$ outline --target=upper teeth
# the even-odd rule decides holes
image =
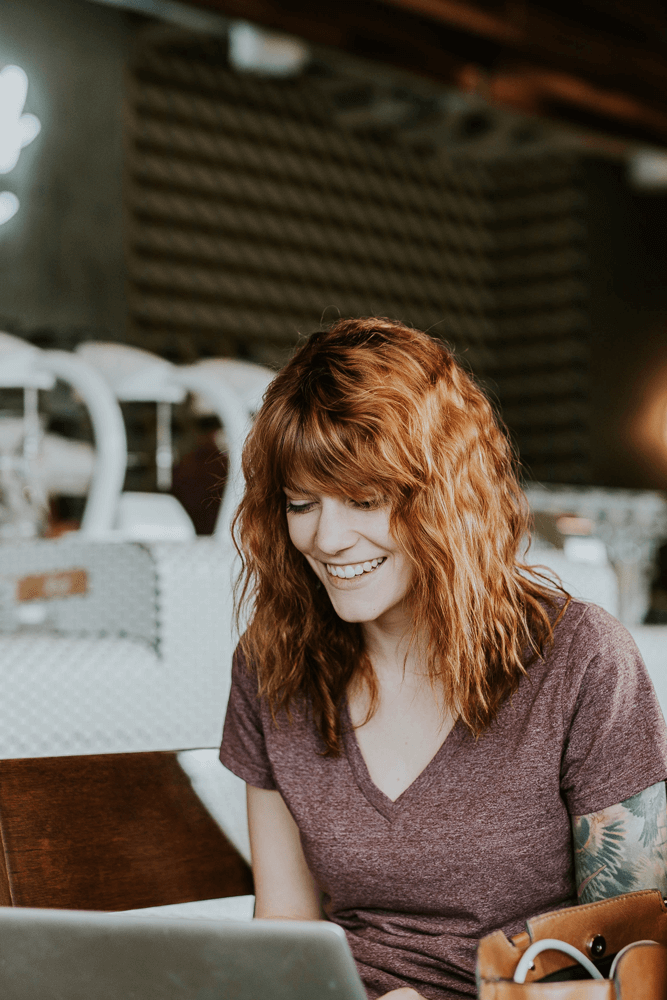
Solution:
[[[338,565],[326,564],[327,571],[332,575],[342,578],[346,578],[350,579],[356,576],[371,572],[384,562],[386,557],[382,557],[358,564]]]

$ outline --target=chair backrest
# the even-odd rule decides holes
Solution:
[[[77,347],[77,356],[100,373],[117,399],[127,401],[150,401],[167,405],[183,399],[188,392],[204,400],[221,421],[227,439],[228,461],[227,480],[216,523],[215,537],[224,543],[228,541],[231,520],[242,491],[241,457],[243,442],[249,426],[249,409],[228,378],[221,374],[219,367],[212,369],[204,365],[174,366],[161,357],[129,345],[94,341],[81,344]],[[253,400],[257,398],[260,384],[265,385],[271,380],[259,368],[260,374],[255,373]]]
[[[140,753],[47,758],[0,760],[0,905],[106,910],[122,910],[253,893],[251,871],[201,804],[174,753]]]
[[[124,480],[127,461],[126,435],[121,412],[115,397],[104,380],[94,368],[72,353],[58,350],[44,351],[17,337],[0,332],[0,386],[30,389],[51,388],[57,378],[69,383],[85,403],[91,420],[96,446],[96,458],[88,496],[81,524],[81,533],[83,537],[96,538],[105,536],[113,526],[118,500]]]

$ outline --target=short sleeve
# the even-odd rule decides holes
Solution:
[[[667,778],[667,728],[649,676],[640,654],[629,632],[613,617],[599,608],[591,605],[582,617],[573,635],[568,655],[568,668],[563,693],[564,744],[561,769],[561,791],[571,815],[585,815],[621,802],[657,782]]]
[[[247,666],[241,650],[237,648],[233,658],[231,688],[225,720],[220,755],[221,763],[251,786],[266,789],[275,789],[276,785],[266,747],[260,700],[257,690],[257,678]]]

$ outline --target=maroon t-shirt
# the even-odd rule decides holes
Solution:
[[[554,646],[545,661],[535,663],[489,729],[476,741],[459,721],[429,764],[394,803],[372,783],[346,711],[344,715],[344,753],[338,758],[321,757],[322,744],[304,705],[293,707],[291,725],[284,714],[273,724],[267,705],[257,697],[256,679],[237,655],[221,750],[221,762],[251,785],[280,792],[298,826],[307,863],[322,893],[326,915],[344,929],[370,1000],[401,986],[410,986],[431,1000],[475,995],[474,970],[478,939],[499,927],[510,935],[523,929],[526,917],[575,902],[570,814],[583,815],[617,804],[667,776],[667,730],[648,675],[633,640],[623,626],[600,608],[575,601],[556,629]]]

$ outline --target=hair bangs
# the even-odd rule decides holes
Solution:
[[[379,454],[372,438],[363,434],[359,426],[348,421],[340,421],[325,413],[312,412],[306,415],[295,415],[285,428],[276,459],[276,472],[281,486],[305,492],[319,492],[356,499],[385,498],[390,502],[395,501],[401,492],[395,468],[389,468],[383,456]]]

